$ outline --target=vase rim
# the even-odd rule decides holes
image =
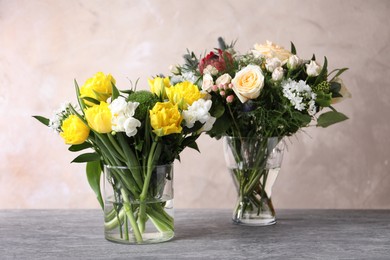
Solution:
[[[104,164],[105,169],[106,168],[113,169],[123,169],[140,168],[144,168],[144,166],[135,166],[129,167],[125,165],[112,165]],[[162,164],[152,165],[152,168],[159,168],[172,167],[174,165],[173,161],[172,163]]]

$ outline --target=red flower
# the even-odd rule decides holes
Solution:
[[[232,56],[229,52],[218,49],[218,54],[214,53],[216,52],[211,52],[202,59],[199,64],[199,70],[202,76],[205,68],[209,65],[214,66],[212,67],[216,68],[219,73],[225,73],[227,69],[231,68],[233,64],[233,60]]]

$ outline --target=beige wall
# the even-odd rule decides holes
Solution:
[[[50,0],[44,1],[18,0],[0,1],[0,208],[93,208],[98,206],[86,180],[83,165],[68,164],[75,155],[69,152],[59,137],[30,117],[36,114],[49,115],[64,101],[75,101],[73,82],[74,77],[81,83],[98,71],[110,72],[116,77],[118,85],[126,89],[129,80],[140,78],[139,88],[147,88],[146,79],[158,73],[168,73],[168,65],[181,62],[181,55],[189,48],[199,53],[216,46],[216,37],[223,36],[229,40],[238,39],[237,48],[243,52],[257,42],[271,40],[289,48],[290,41],[294,42],[301,57],[310,58],[313,52],[319,59],[326,55],[332,68],[349,67],[343,78],[354,98],[336,106],[350,117],[348,121],[325,130],[312,128],[290,139],[283,166],[273,192],[274,203],[277,208],[390,208],[390,71],[390,1],[254,1],[245,0],[235,1],[144,1]],[[230,177],[225,168],[221,143],[204,136],[198,142],[203,154],[188,150],[183,153],[181,163],[177,162],[175,169],[175,199],[177,208],[231,208],[235,201],[235,193]]]

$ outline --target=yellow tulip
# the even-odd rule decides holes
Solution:
[[[110,74],[105,75],[105,74],[101,72],[97,72],[93,77],[88,79],[82,87],[81,85],[80,92],[80,96],[81,98],[88,97],[93,98],[99,101],[106,101],[112,94],[112,85],[116,82],[112,75]],[[89,101],[85,101],[86,104],[90,106],[95,105]]]
[[[112,131],[112,122],[111,124],[112,115],[107,103],[102,101],[101,100],[100,105],[96,105],[88,108],[85,111],[85,116],[89,126],[95,131],[99,133],[108,133]]]
[[[167,89],[166,90],[168,98],[173,104],[178,104],[179,108],[184,110],[194,102],[204,97],[205,94],[204,94],[200,92],[198,87],[192,83],[188,81],[184,81],[184,82],[179,83]]]
[[[183,119],[178,109],[178,106],[168,102],[163,103],[158,101],[150,112],[150,120],[153,131],[157,136],[163,136],[175,133],[181,133],[182,130],[181,123]]]
[[[60,136],[64,139],[66,144],[72,145],[81,144],[85,142],[89,135],[90,129],[78,116],[75,115],[71,115],[63,121],[61,126],[62,132],[60,132]]]
[[[148,83],[150,87],[150,91],[160,97],[164,99],[167,97],[166,94],[166,89],[170,87],[170,81],[168,77],[163,78],[159,77],[156,77],[152,79],[148,79]]]

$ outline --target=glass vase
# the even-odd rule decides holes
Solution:
[[[238,195],[237,203],[233,211],[232,219],[234,223],[244,225],[262,226],[271,225],[276,223],[275,212],[271,198],[272,187],[275,182],[281,166],[285,144],[282,138],[275,137],[269,138],[255,137],[251,138],[245,137],[234,137],[226,136],[224,139],[224,153],[227,166],[232,176]]]
[[[104,221],[105,238],[110,241],[127,244],[144,244],[157,243],[167,241],[174,237],[174,218],[173,195],[173,164],[154,166],[150,168],[146,167],[140,167],[104,166]],[[136,176],[141,176],[141,178],[136,178]]]

